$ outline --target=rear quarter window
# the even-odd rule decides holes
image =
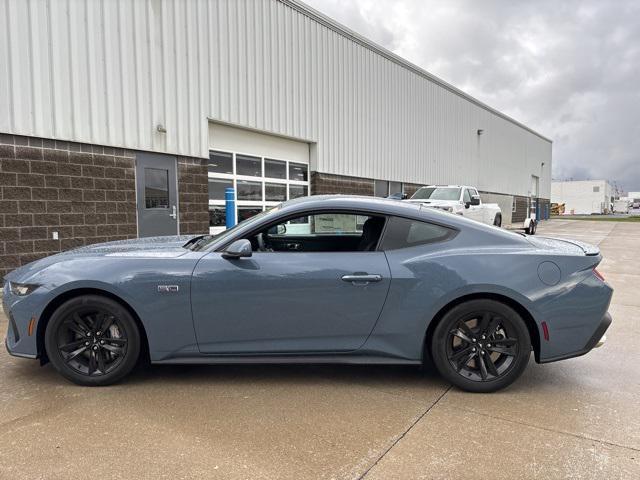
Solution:
[[[444,241],[455,236],[455,230],[438,225],[426,222],[398,217],[391,217],[389,221],[382,240],[380,250],[390,250],[399,249]]]

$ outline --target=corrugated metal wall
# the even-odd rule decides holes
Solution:
[[[482,190],[527,195],[532,175],[541,175],[541,196],[550,196],[551,143],[478,105],[364,44],[348,37],[294,4],[273,0],[0,0],[0,132],[54,138],[203,157],[207,155],[207,118],[317,143],[311,168],[332,173],[418,183],[455,182],[476,184]],[[157,124],[166,126],[166,134],[156,131]]]

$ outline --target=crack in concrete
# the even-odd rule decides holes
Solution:
[[[452,406],[447,407],[450,408],[490,418],[537,429],[553,433],[570,436],[576,438],[595,442],[636,452],[640,452],[640,448],[624,445],[579,434],[561,430],[557,430],[552,428],[536,425],[521,421],[502,417],[472,410],[467,408]]]
[[[443,393],[436,399],[434,403],[427,408],[422,414],[418,416],[404,432],[376,459],[374,463],[361,474],[356,480],[363,480],[367,474],[391,451],[409,432],[409,431],[427,415],[442,399],[452,388],[454,386],[449,385]]]

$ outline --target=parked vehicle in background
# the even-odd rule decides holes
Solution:
[[[614,200],[613,213],[617,213],[628,214],[630,208],[629,201],[625,199],[624,200],[620,199]]]
[[[468,186],[452,185],[432,185],[419,188],[408,201],[412,203],[418,203],[430,208],[439,209],[490,225],[494,225],[500,227],[502,224],[502,213],[498,204],[490,203],[483,203],[479,194],[476,188]]]
[[[398,200],[403,200],[408,198],[408,195],[404,193],[400,192],[396,192],[389,195],[386,198]]]

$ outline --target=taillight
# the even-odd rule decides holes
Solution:
[[[593,270],[594,275],[600,280],[603,282],[605,282],[605,279],[603,275],[595,268]]]

